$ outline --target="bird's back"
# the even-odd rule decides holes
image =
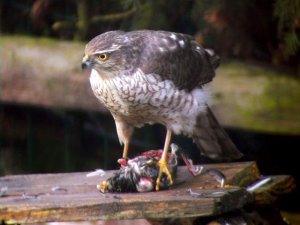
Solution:
[[[127,46],[127,52],[133,52],[137,51],[139,53],[131,55],[138,56],[131,63],[137,68],[141,69],[146,74],[157,74],[164,80],[170,80],[180,89],[184,89],[191,90],[196,87],[209,82],[214,78],[216,68],[219,64],[219,57],[211,50],[205,49],[190,36],[184,34],[162,31],[140,30],[142,31],[123,32],[111,34],[113,38],[122,43],[123,46]]]
[[[99,35],[90,42],[88,48],[93,52],[97,43],[101,42],[103,49],[108,49],[112,46],[120,46],[120,50],[126,53],[127,66],[133,71],[140,68],[145,74],[157,74],[164,80],[170,80],[180,89],[191,90],[198,86],[201,86],[211,81],[215,75],[215,70],[219,63],[219,57],[211,50],[205,49],[190,36],[185,34],[176,33],[164,31],[141,30],[137,31],[126,32],[120,31],[112,31]]]

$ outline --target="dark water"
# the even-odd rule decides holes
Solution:
[[[28,173],[46,173],[80,171],[89,171],[98,168],[113,169],[118,167],[116,160],[122,156],[122,148],[118,142],[113,119],[109,114],[105,115],[100,113],[66,110],[58,110],[8,104],[0,104],[0,175]],[[290,174],[294,176],[299,187],[300,181],[300,161],[298,155],[300,148],[300,136],[293,136],[258,132],[227,127],[226,130],[239,149],[245,154],[244,160],[256,160],[262,175]],[[164,141],[165,129],[159,125],[155,125],[136,130],[130,151],[130,156],[136,155],[141,151],[162,148]],[[207,160],[200,157],[198,150],[188,138],[176,137],[172,140],[183,148],[191,149],[191,155],[199,162],[207,162]],[[298,190],[291,195],[287,196],[282,202],[284,206],[300,209],[297,203],[300,199]]]

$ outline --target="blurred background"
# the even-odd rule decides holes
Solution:
[[[88,171],[98,168],[107,169],[117,169],[116,160],[121,157],[122,149],[118,142],[113,119],[94,97],[89,84],[89,73],[80,69],[85,43],[96,35],[109,30],[119,29],[126,30],[145,29],[166,30],[193,35],[197,41],[206,47],[215,49],[222,59],[216,78],[209,86],[212,92],[212,107],[217,117],[238,147],[245,155],[244,160],[256,160],[262,174],[292,174],[300,184],[300,164],[297,156],[300,148],[300,0],[184,0],[180,1],[160,0],[0,0],[0,175],[32,173],[40,173]],[[161,148],[165,133],[163,126],[155,125],[136,130],[130,153],[133,156],[144,150]],[[280,205],[287,215],[300,212],[298,191],[281,201]],[[191,140],[177,136],[173,141],[187,149],[193,149],[193,154],[197,162],[208,162],[201,158]]]

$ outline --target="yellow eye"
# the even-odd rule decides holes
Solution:
[[[103,61],[107,60],[108,59],[108,55],[105,53],[101,54],[100,54],[96,57],[98,57],[98,60]]]

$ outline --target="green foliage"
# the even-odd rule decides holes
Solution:
[[[243,0],[181,0],[177,1],[171,0],[107,0],[103,1],[95,0],[62,0],[58,1],[50,0],[40,0],[30,1],[18,0],[0,1],[0,34],[28,34],[36,36],[44,36],[70,40],[82,40],[86,41],[97,35],[106,31],[115,29],[128,30],[144,29],[167,30],[194,35],[197,40],[206,47],[215,49],[221,56],[234,57],[241,59],[252,59],[260,61],[269,62],[279,65],[285,64],[298,70],[300,63],[296,56],[300,54],[300,0]]]
[[[286,55],[287,56],[296,54],[300,47],[300,38],[297,34],[295,30],[293,30],[291,31],[286,33],[283,38],[284,43],[285,47],[284,52]]]
[[[143,2],[143,5],[140,5],[138,10],[137,13],[135,13],[130,21],[128,21],[127,26],[125,29],[133,30],[136,29],[167,29],[169,21],[164,11],[163,10],[165,7],[166,3],[158,0],[150,0]]]
[[[280,39],[281,37],[283,44],[283,49],[285,57],[289,58],[288,57],[295,54],[300,48],[299,23],[297,27],[297,24],[296,26],[297,20],[300,20],[300,1],[298,0],[277,0],[274,6],[274,15],[278,20],[278,34]]]

